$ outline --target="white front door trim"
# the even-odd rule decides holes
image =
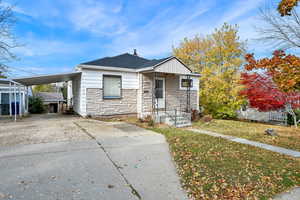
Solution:
[[[162,92],[163,90],[162,97],[163,98],[157,98],[155,97],[156,108],[160,109],[164,109],[165,107],[165,78],[163,77],[156,77],[155,80],[155,89],[156,87],[156,80],[162,80],[163,85]]]

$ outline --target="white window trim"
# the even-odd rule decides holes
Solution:
[[[102,99],[105,100],[120,99],[122,99],[122,87],[123,89],[122,82],[122,75],[117,75],[107,74],[103,74],[102,77],[102,89],[103,87],[102,91],[103,89],[102,94]],[[104,83],[104,78],[106,77],[113,77],[120,78],[120,96],[118,97],[105,97],[104,95],[105,91],[103,90],[105,90]]]
[[[182,79],[186,79],[189,77],[185,76],[180,76],[179,79],[179,89],[182,90],[187,90],[187,87],[182,87],[181,83],[182,81]],[[192,81],[192,87],[190,87],[190,90],[195,90],[194,87],[194,83],[195,85],[193,77],[190,77],[190,78]]]

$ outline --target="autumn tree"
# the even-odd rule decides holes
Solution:
[[[33,91],[34,93],[41,92],[55,92],[57,91],[54,85],[50,84],[44,84],[40,85],[37,85],[33,87]]]
[[[244,99],[239,97],[239,93],[241,89],[241,85],[239,83],[239,70],[243,62],[243,57],[245,50],[245,42],[241,41],[238,35],[238,27],[230,25],[225,23],[220,29],[216,29],[212,34],[203,37],[197,36],[190,39],[186,38],[180,43],[179,47],[173,49],[173,54],[181,60],[195,71],[201,73],[200,82],[200,103],[206,112],[211,114],[217,118],[232,118],[236,117],[236,110],[244,103]]]
[[[274,51],[272,58],[265,58],[256,60],[253,54],[248,54],[245,56],[247,63],[245,66],[245,70],[256,70],[260,69],[266,71],[272,76],[273,80],[282,91],[290,91],[288,92],[296,91],[300,91],[300,58],[294,55],[288,54],[281,50],[276,50],[278,51]]]
[[[245,96],[248,100],[250,107],[255,108],[262,112],[283,110],[292,116],[294,121],[294,124],[297,128],[297,123],[298,123],[296,114],[295,115],[295,110],[300,108],[300,93],[292,92],[285,92],[281,91],[273,81],[272,75],[268,73],[242,73],[241,78],[241,82],[244,86],[244,88],[241,92],[241,95]]]
[[[296,7],[298,5],[298,1],[300,0],[281,0],[279,4],[277,9],[281,16],[284,16],[291,15],[291,13],[294,7]]]

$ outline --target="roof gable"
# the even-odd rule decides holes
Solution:
[[[154,71],[157,72],[169,73],[186,74],[190,74],[192,71],[178,59],[176,57],[172,57],[162,62],[155,66]]]

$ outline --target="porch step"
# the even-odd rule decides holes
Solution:
[[[192,125],[191,122],[189,123],[177,124],[176,127],[178,128],[190,126]]]
[[[181,116],[177,116],[176,119],[176,127],[182,127],[191,126],[191,119],[190,121],[187,117]],[[173,117],[169,117],[166,119],[166,123],[170,125],[175,126],[175,116]]]
[[[182,127],[191,126],[191,116],[190,114],[186,114],[184,113],[176,115],[173,113],[163,113],[159,116],[156,116],[155,119],[156,123],[163,123],[167,124],[171,126],[175,126],[175,120],[176,122],[176,127]]]

